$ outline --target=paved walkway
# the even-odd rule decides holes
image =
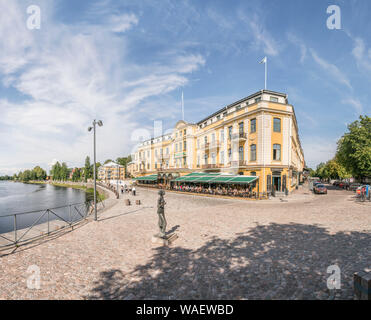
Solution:
[[[352,280],[353,272],[370,268],[371,218],[371,203],[358,203],[351,193],[341,190],[330,190],[328,195],[313,196],[303,188],[283,202],[278,199],[258,202],[238,200],[219,199],[170,193],[165,194],[168,229],[177,233],[180,237],[168,248],[152,244],[151,237],[157,230],[157,216],[156,211],[157,191],[138,189],[138,197],[123,196],[132,200],[141,199],[142,205],[125,206],[123,198],[113,207],[101,215],[98,222],[91,222],[72,232],[29,248],[21,248],[15,254],[0,257],[0,298],[7,299],[327,299],[332,297],[326,286],[328,265],[338,264],[341,270],[342,289],[338,291],[336,298],[353,299]],[[41,286],[39,290],[27,289],[28,269],[32,264],[40,268]]]

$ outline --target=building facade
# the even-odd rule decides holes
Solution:
[[[98,179],[101,180],[107,181],[114,180],[125,180],[125,167],[114,162],[110,162],[106,164],[99,167],[98,172]]]
[[[150,139],[141,143],[133,156],[133,176],[140,176],[156,173],[172,177],[187,174],[191,172],[217,172],[260,177],[255,187],[258,193],[271,192],[273,188],[277,191],[291,191],[298,185],[305,166],[304,153],[299,139],[298,126],[293,106],[289,104],[287,94],[266,90],[262,90],[223,108],[195,124],[179,121],[176,125],[172,133]]]

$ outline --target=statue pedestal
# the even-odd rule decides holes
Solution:
[[[162,246],[167,246],[171,244],[173,242],[178,238],[178,235],[174,233],[171,234],[163,236],[157,234],[153,236],[152,237],[152,243],[159,244],[164,245]]]

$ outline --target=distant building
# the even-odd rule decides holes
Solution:
[[[135,174],[136,168],[136,166],[135,162],[131,162],[127,164],[127,172],[132,178]]]
[[[124,180],[125,178],[125,167],[114,162],[110,162],[106,164],[99,167],[98,172],[98,179],[107,181],[112,180]]]
[[[299,137],[298,125],[293,106],[288,101],[287,94],[266,90],[262,90],[245,98],[226,106],[197,123],[188,123],[184,121],[179,121],[171,133],[142,142],[132,157],[134,165],[134,176],[141,176],[158,173],[159,177],[166,175],[180,176],[194,172],[211,172],[230,173],[249,176],[255,176],[259,178],[255,188],[258,193],[265,192],[270,192],[273,188],[277,191],[293,191],[302,179],[305,166],[304,154]]]

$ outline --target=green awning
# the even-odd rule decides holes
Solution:
[[[157,177],[159,176],[156,175],[147,175],[149,176],[145,176],[134,178],[133,179],[133,180],[140,181],[157,181]]]
[[[196,182],[206,182],[204,183],[212,181],[215,179],[215,176],[202,176],[204,177],[199,177],[195,180],[193,181]]]
[[[228,181],[227,183],[238,184],[249,184],[257,180],[258,178],[259,177],[251,176],[237,176]]]
[[[219,176],[215,178],[211,181],[214,183],[225,183],[232,179],[233,179],[234,176]]]
[[[185,182],[202,183],[206,183],[239,184],[248,184],[252,183],[258,179],[258,177],[252,176],[243,176],[237,175],[239,176],[231,175],[224,175],[218,174],[212,173],[214,174],[205,174],[202,176],[184,176],[174,180],[176,182]]]

